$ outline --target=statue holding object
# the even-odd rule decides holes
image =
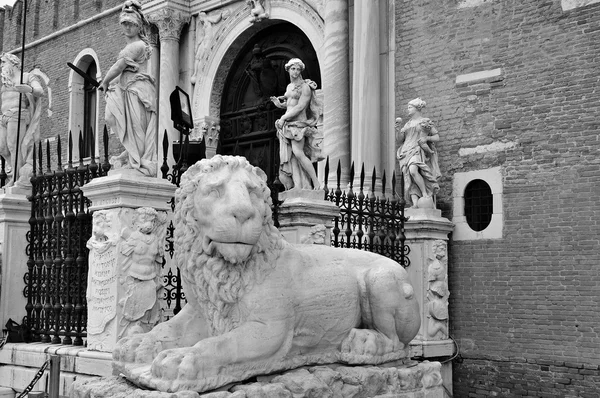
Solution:
[[[283,116],[275,122],[280,144],[280,166],[279,179],[288,191],[293,188],[304,189],[313,189],[318,191],[321,187],[312,163],[323,160],[322,151],[323,134],[317,128],[318,121],[322,113],[320,104],[316,97],[315,91],[317,87],[315,82],[308,79],[304,80],[301,74],[305,67],[304,63],[299,58],[294,58],[286,63],[285,70],[289,72],[291,82],[288,86],[284,95],[269,98],[278,108],[287,109]]]
[[[5,185],[10,186],[15,185],[23,187],[29,187],[33,168],[33,144],[39,142],[40,138],[39,125],[42,112],[42,98],[49,93],[48,83],[49,79],[46,75],[37,69],[23,75],[23,83],[20,85],[19,74],[21,67],[21,61],[16,55],[5,53],[0,56],[2,66],[1,71],[2,85],[0,90],[1,94],[0,143],[0,155],[4,157],[8,166],[12,169],[12,179]],[[51,116],[51,111],[49,106],[47,115]],[[21,108],[19,124],[19,105]]]
[[[115,169],[133,169],[145,176],[155,177],[158,169],[158,160],[156,136],[156,93],[154,80],[149,74],[149,62],[152,50],[146,35],[146,28],[149,24],[142,12],[140,3],[136,0],[128,0],[124,3],[120,16],[120,23],[127,41],[125,48],[119,53],[117,61],[113,64],[100,84],[98,89],[105,92],[106,102],[105,118],[108,125],[118,136],[125,149],[120,155],[111,157],[111,162]],[[108,85],[118,78],[115,84]]]
[[[430,119],[423,117],[421,113],[426,106],[426,102],[419,98],[409,101],[407,110],[410,118],[404,126],[400,128],[402,119],[397,117],[395,125],[400,146],[397,151],[397,157],[404,180],[404,195],[408,203],[412,203],[412,208],[435,208],[435,195],[439,189],[438,180],[441,175],[438,163],[438,155],[435,146],[435,142],[439,141],[439,135],[437,130]]]

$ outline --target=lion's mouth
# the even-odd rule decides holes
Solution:
[[[246,242],[240,241],[225,242],[212,240],[208,237],[205,250],[208,254],[213,255],[217,254],[222,256],[227,261],[233,263],[237,263],[245,261],[250,255],[254,244]]]

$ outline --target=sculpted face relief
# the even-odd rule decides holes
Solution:
[[[175,225],[176,257],[188,303],[174,318],[158,325],[148,333],[133,335],[121,340],[113,354],[115,370],[125,375],[130,381],[147,388],[171,392],[187,390],[206,391],[254,376],[276,372],[311,364],[343,363],[354,364],[381,364],[408,356],[408,345],[421,327],[418,305],[406,271],[394,261],[372,253],[350,249],[338,249],[320,245],[290,245],[273,225],[270,204],[270,194],[264,173],[247,162],[245,158],[219,155],[197,162],[183,175],[181,185],[176,194]]]

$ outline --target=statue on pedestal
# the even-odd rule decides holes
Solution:
[[[0,90],[1,94],[0,143],[0,155],[4,157],[8,166],[13,169],[13,176],[7,186],[16,185],[29,188],[33,165],[33,144],[40,141],[39,130],[39,125],[42,109],[42,98],[45,94],[45,90],[49,81],[48,77],[38,70],[23,74],[23,84],[20,84],[20,76],[21,62],[17,56],[5,52],[0,58],[2,63],[1,73],[2,85]],[[17,143],[17,132],[19,121],[19,100],[21,96],[21,115],[19,141]],[[18,156],[15,169],[15,156]]]
[[[124,152],[110,159],[115,168],[134,169],[146,176],[153,177],[157,175],[158,163],[156,136],[156,94],[154,80],[149,74],[149,62],[152,51],[145,29],[149,24],[141,10],[141,4],[136,0],[128,0],[124,3],[120,17],[120,23],[127,41],[125,48],[119,53],[118,58],[101,82],[98,88],[106,93],[106,111],[105,118],[108,125],[117,135],[125,148]],[[111,82],[118,78],[117,81],[109,86]]]
[[[280,144],[280,168],[279,179],[288,191],[293,188],[319,190],[321,187],[312,163],[323,160],[322,151],[323,134],[317,128],[317,124],[322,112],[320,104],[315,95],[316,83],[308,79],[304,80],[301,74],[305,67],[304,63],[299,58],[294,58],[286,63],[285,68],[289,73],[291,82],[287,87],[285,94],[279,97],[269,97],[278,108],[287,109],[283,116],[275,122]]]
[[[242,157],[216,155],[212,158],[199,161],[187,170],[175,195],[175,256],[188,302],[177,315],[147,333],[130,335],[119,341],[113,353],[114,369],[139,386],[170,392],[190,390],[203,392],[258,375],[270,374],[311,364],[345,363],[359,365],[384,363],[408,358],[409,342],[416,336],[421,324],[418,303],[406,270],[394,261],[374,253],[353,249],[343,249],[320,245],[291,245],[273,225],[266,174]]]
[[[412,208],[435,208],[434,197],[439,189],[438,180],[441,175],[438,163],[438,155],[435,146],[435,142],[439,141],[439,135],[437,130],[430,119],[423,117],[420,112],[426,107],[426,102],[418,98],[408,102],[408,113],[410,120],[400,129],[402,119],[397,117],[395,125],[398,139],[401,145],[397,152],[397,158],[404,177],[404,194],[408,203],[412,203]]]

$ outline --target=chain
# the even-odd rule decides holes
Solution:
[[[35,384],[36,384],[50,364],[50,360],[47,360],[41,367],[38,371],[37,373],[30,383],[17,397],[18,398],[22,398],[26,396],[33,388]]]

